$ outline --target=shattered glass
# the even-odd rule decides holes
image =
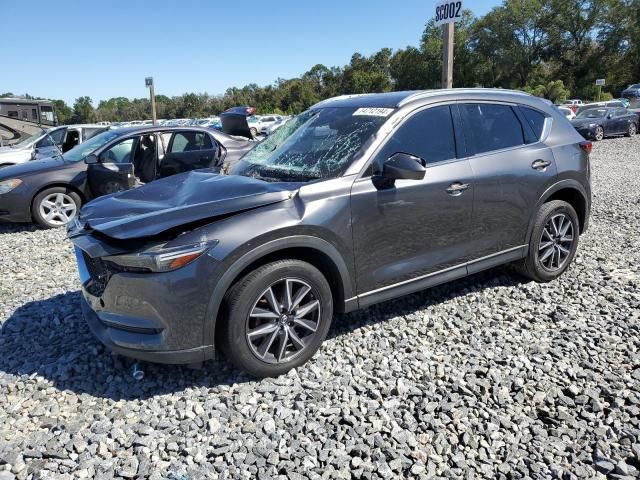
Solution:
[[[308,181],[338,177],[343,173],[366,142],[380,127],[387,119],[383,116],[354,115],[357,109],[353,108],[333,108],[308,110],[288,122],[243,157],[230,173],[253,177],[271,181]]]

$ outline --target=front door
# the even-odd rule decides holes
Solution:
[[[358,294],[363,305],[368,303],[365,298],[383,291],[377,302],[390,290],[425,278],[436,272],[457,267],[464,276],[469,244],[473,240],[470,235],[474,194],[473,177],[469,161],[457,159],[455,135],[450,106],[434,106],[417,112],[404,121],[375,156],[370,172],[375,175],[356,180],[352,189],[351,207]],[[397,180],[393,186],[384,188],[376,187],[375,174],[381,170],[384,160],[399,152],[411,154],[424,160],[427,166],[424,180]]]
[[[87,174],[88,183],[92,194],[95,197],[129,189],[135,187],[135,181],[133,163],[133,156],[137,143],[138,139],[134,137],[122,140],[99,153],[98,158],[98,163],[88,165]]]

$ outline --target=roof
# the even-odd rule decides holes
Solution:
[[[445,97],[454,97],[458,96],[466,98],[470,96],[481,98],[493,99],[501,97],[511,97],[532,98],[529,94],[521,91],[501,89],[469,88],[461,88],[457,89],[448,89],[413,91],[406,91],[383,93],[351,95],[347,95],[336,97],[322,101],[311,108],[340,107],[365,108],[399,108],[414,102],[418,102]]]
[[[23,98],[5,97],[0,98],[0,103],[17,104],[41,104],[43,103],[52,105],[52,101],[45,99],[29,99]]]

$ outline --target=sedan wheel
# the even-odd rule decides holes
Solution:
[[[633,137],[637,132],[637,127],[635,123],[630,123],[628,129],[627,136],[629,137]]]
[[[77,193],[62,187],[55,187],[46,190],[37,195],[33,201],[32,212],[33,219],[44,228],[55,228],[64,226],[70,222],[76,215],[81,205],[81,200]]]
[[[595,140],[598,141],[602,141],[604,138],[604,129],[600,126],[599,125],[596,129],[595,134]]]

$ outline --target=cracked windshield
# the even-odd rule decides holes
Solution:
[[[269,181],[302,182],[339,177],[344,172],[363,145],[379,128],[386,121],[386,116],[373,116],[361,115],[357,108],[342,108],[312,109],[297,116],[244,156],[230,173],[258,178]]]

